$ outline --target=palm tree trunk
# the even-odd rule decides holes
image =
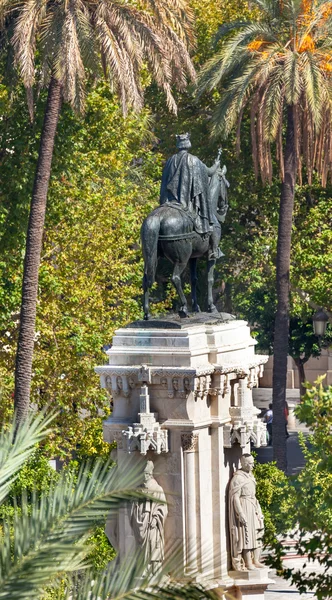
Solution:
[[[14,404],[19,422],[25,418],[29,408],[32,371],[32,363],[35,333],[35,327],[39,269],[48,190],[55,137],[61,105],[61,84],[53,77],[50,82],[42,132],[29,216],[24,264],[19,333],[16,359],[15,382]]]
[[[295,189],[296,173],[295,141],[294,136],[294,119],[293,106],[287,108],[287,118],[286,141],[284,157],[284,180],[282,184],[280,202],[277,251],[277,272],[276,276],[277,298],[277,307],[275,323],[274,345],[273,382],[273,455],[279,468],[286,471],[287,467],[286,441],[285,428],[284,409],[286,398],[287,368],[289,328],[289,304],[290,282],[290,260],[292,221]]]

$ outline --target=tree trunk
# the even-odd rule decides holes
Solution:
[[[296,173],[295,143],[294,134],[294,119],[293,106],[287,108],[287,118],[286,141],[284,157],[284,179],[281,189],[278,232],[276,285],[277,291],[277,307],[275,323],[274,344],[273,387],[273,456],[279,468],[286,471],[287,467],[286,440],[284,410],[286,398],[287,370],[288,343],[289,333],[289,304],[290,282],[290,261],[291,239]]]
[[[61,84],[53,77],[49,86],[47,102],[45,113],[33,190],[28,224],[23,278],[19,333],[16,359],[15,382],[14,404],[17,416],[18,422],[22,421],[26,416],[29,408],[32,371],[32,365],[35,331],[36,310],[38,287],[38,277],[42,245],[43,230],[45,218],[47,197],[55,137],[61,105]]]
[[[294,361],[297,367],[298,371],[300,390],[300,400],[302,397],[306,392],[306,389],[303,384],[304,384],[306,378],[305,377],[305,372],[304,365],[304,361],[299,358],[295,358]]]

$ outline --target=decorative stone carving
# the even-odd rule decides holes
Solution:
[[[262,546],[262,539],[264,532],[264,523],[262,511],[256,496],[256,483],[252,472],[254,464],[254,459],[250,454],[246,454],[241,457],[241,469],[235,472],[231,480],[229,490],[229,522],[232,564],[235,571],[249,571],[264,568],[264,565],[260,562],[260,558]]]
[[[235,406],[229,407],[229,414],[231,418],[231,422],[224,426],[224,447],[230,447],[236,443],[240,444],[241,448],[245,448],[251,440],[257,448],[258,447],[266,445],[266,424],[261,421],[257,416],[260,411],[252,405],[252,393],[248,382],[250,379],[250,371],[249,375],[238,379],[235,383],[234,388],[234,398]]]
[[[138,381],[149,384],[151,383],[151,368],[146,365],[142,365],[140,370],[138,374]]]
[[[141,388],[140,399],[140,405],[139,422],[135,423],[126,430],[121,431],[124,442],[124,448],[130,453],[138,450],[141,454],[145,455],[149,449],[159,454],[163,452],[168,452],[168,431],[160,426],[156,419],[156,413],[150,413],[150,401],[148,389],[148,385],[144,383]]]
[[[245,377],[250,374],[250,370],[254,368],[259,367],[259,376],[261,377],[263,373],[263,365],[267,362],[269,357],[265,355],[255,355],[255,357],[244,365],[242,364],[236,364],[232,363],[223,365],[217,364],[214,365],[214,372],[220,374],[228,374],[233,373],[239,377]]]
[[[149,496],[149,499],[139,500],[133,503],[131,513],[131,522],[137,546],[143,550],[144,554],[145,571],[142,575],[156,575],[160,572],[164,558],[164,526],[168,511],[167,507],[165,494],[162,488],[153,477],[154,465],[152,461],[147,461],[144,471],[144,483],[140,491]]]
[[[193,371],[186,371],[177,369],[167,370],[161,370],[155,371],[151,374],[155,379],[159,378],[162,389],[167,390],[167,394],[169,398],[173,398],[177,396],[181,398],[187,398],[189,394],[194,388],[194,382]]]
[[[112,371],[108,371],[105,377],[104,382],[104,386],[109,392],[113,396],[120,396],[129,397],[132,390],[135,388],[137,379],[137,371],[132,370],[124,370],[123,368],[120,370],[114,370],[114,366]]]
[[[158,454],[164,452],[168,452],[168,431],[161,428],[159,423],[152,424],[150,427],[144,427],[139,423],[129,427],[128,430],[123,430],[122,434],[124,441],[124,446],[128,453],[131,453],[137,450],[144,456],[150,450],[154,451]]]
[[[258,365],[250,369],[250,371],[248,381],[248,386],[251,390],[254,387],[258,387],[259,383],[259,378],[262,377],[263,373],[263,365]]]
[[[229,394],[231,390],[230,383],[230,375],[228,374],[223,374],[225,375],[220,375],[220,390],[221,394],[223,397],[227,394]]]
[[[231,448],[236,443],[240,444],[241,448],[245,448],[250,441],[257,447],[264,446],[266,445],[266,424],[259,419],[255,418],[247,421],[245,418],[238,419],[233,423],[229,423],[224,426],[224,447]]]
[[[195,379],[194,392],[195,400],[202,399],[208,400],[208,396],[216,396],[218,392],[218,388],[212,388],[211,385],[212,378],[210,374],[201,375]]]
[[[198,433],[194,432],[187,432],[189,433],[185,433],[181,434],[181,441],[182,447],[184,452],[189,452],[196,451],[198,444]]]

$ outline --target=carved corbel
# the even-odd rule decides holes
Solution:
[[[182,447],[184,452],[193,452],[197,450],[198,442],[198,433],[196,432],[189,432],[187,433],[182,433],[181,436],[181,441]]]
[[[167,394],[169,398],[174,398],[175,392],[175,391],[173,383],[173,378],[170,376],[168,376],[167,379],[167,384],[168,394]]]
[[[230,382],[230,378],[228,374],[226,374],[222,376],[223,382],[222,390],[221,392],[223,397],[230,393],[231,389]]]
[[[142,365],[140,370],[138,373],[138,381],[142,382],[143,383],[150,384],[151,382],[151,368],[146,365]]]

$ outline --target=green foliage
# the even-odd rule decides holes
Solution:
[[[240,0],[237,2],[231,2],[228,0],[191,0],[190,4],[194,10],[195,16],[195,28],[197,40],[197,46],[194,58],[196,63],[201,64],[207,60],[213,54],[214,46],[214,39],[218,29],[221,24],[233,21],[239,18],[247,19],[254,15],[254,11],[248,7],[246,0]]]
[[[291,275],[292,286],[295,292],[299,289],[305,291],[308,295],[310,300],[319,306],[322,306],[331,311],[332,307],[331,301],[332,295],[331,279],[330,275],[332,260],[332,225],[331,202],[332,189],[330,185],[324,190],[315,182],[311,189],[307,186],[299,189],[298,195],[299,201],[296,205],[295,212],[295,222],[293,231],[292,246],[293,257]],[[294,293],[293,298],[294,304],[303,306],[303,300]]]
[[[1,434],[0,497],[10,503],[8,482],[15,482],[15,488],[11,489],[10,494],[22,491],[19,509],[15,504],[10,515],[5,510],[2,516],[1,547],[0,559],[1,567],[0,579],[2,598],[38,598],[43,587],[60,574],[74,572],[100,560],[100,567],[108,558],[104,539],[103,556],[87,558],[91,548],[86,541],[88,535],[97,536],[97,540],[102,541],[102,536],[96,525],[103,526],[110,510],[115,510],[125,501],[136,495],[135,489],[141,479],[141,473],[129,470],[119,478],[116,469],[111,469],[100,461],[80,467],[79,472],[65,470],[60,476],[53,477],[51,482],[47,481],[47,466],[41,456],[33,450],[35,443],[45,437],[50,419],[45,420],[39,416],[33,420],[29,419],[17,430],[14,437],[14,427]],[[36,486],[34,491],[32,477],[34,473]],[[23,464],[28,459],[31,464]]]
[[[274,554],[270,561],[279,570],[281,575],[295,583],[300,592],[315,590],[315,595],[318,600],[330,599],[332,590],[331,560],[332,548],[332,447],[331,437],[332,417],[332,386],[324,387],[322,382],[323,378],[319,378],[315,384],[306,384],[307,391],[296,411],[296,416],[310,428],[311,434],[307,443],[302,435],[301,442],[306,462],[304,467],[293,483],[294,493],[293,510],[296,520],[296,531],[294,532],[295,550],[299,555],[307,556],[306,563],[309,567],[314,559],[322,566],[318,571],[314,569],[310,572],[300,569],[287,569],[282,561],[284,550],[280,544],[274,543]],[[287,533],[286,524],[283,533]]]
[[[82,409],[96,419],[100,409],[107,414],[110,400],[100,386],[93,367],[106,361],[103,346],[110,344],[115,328],[141,316],[141,287],[143,264],[139,243],[140,226],[144,217],[155,206],[158,194],[160,171],[160,159],[153,150],[154,137],[151,133],[151,118],[148,111],[143,111],[139,117],[130,113],[124,121],[119,105],[103,83],[92,89],[87,98],[87,107],[84,122],[65,108],[60,119],[54,158],[39,282],[39,292],[33,372],[32,400],[40,407],[55,402],[60,411],[56,427],[48,441],[48,454],[66,457],[81,441],[87,426],[81,418]],[[25,223],[28,207],[31,168],[37,155],[30,149],[36,146],[39,129],[27,129],[23,136],[23,150],[19,144],[22,127],[14,124],[22,122],[23,96],[19,94],[12,99],[9,131],[0,121],[0,130],[6,151],[0,166],[0,173],[6,181],[7,213],[0,227],[0,241],[2,245],[3,271],[0,264],[0,288],[4,301],[0,315],[0,372],[3,401],[0,408],[5,418],[12,402],[14,364],[17,338]],[[22,219],[15,222],[15,214],[21,214],[9,198],[15,197],[18,181],[27,181],[17,199],[22,209]],[[20,176],[10,177],[8,173],[20,164]],[[160,311],[165,304],[159,302],[154,309]],[[45,99],[41,99],[41,113]]]
[[[89,560],[92,565],[92,569],[96,571],[100,571],[106,568],[109,562],[114,559],[116,554],[107,537],[105,533],[105,529],[104,525],[99,527],[96,527],[92,535],[87,539],[87,544],[91,549],[89,553]]]
[[[116,564],[100,572],[114,555],[105,537],[102,528],[110,511],[117,511],[134,499],[144,496],[136,490],[142,479],[143,474],[140,468],[119,471],[100,461],[80,467],[79,473],[64,471],[46,490],[43,484],[44,475],[38,478],[39,493],[32,496],[32,504],[28,504],[27,494],[23,494],[20,509],[15,506],[12,515],[3,514],[1,521],[0,581],[1,597],[5,600],[61,600],[78,599],[103,600],[121,597],[178,600],[208,598],[216,600],[214,592],[205,591],[201,585],[186,581],[186,586],[181,583],[160,584],[155,578],[153,584],[143,576],[144,562],[139,554],[135,560],[131,555],[129,564],[122,563],[120,570]],[[44,439],[48,433],[49,418],[44,420],[40,415],[33,419],[29,418],[18,428],[14,426],[1,433],[0,496],[3,501],[8,491],[8,481],[17,481],[24,460],[33,459],[40,465],[41,474],[45,474],[45,466],[34,450],[35,443]],[[27,475],[30,466],[23,466],[25,475],[21,477],[21,484],[31,485],[31,480]],[[91,542],[98,547],[98,551],[91,549]]]
[[[224,244],[226,259],[220,269],[220,276],[228,281],[231,288],[231,308],[240,316],[248,320],[251,325],[261,351],[273,354],[274,320],[276,306],[275,273],[277,226],[276,204],[271,196],[271,187],[261,191],[259,205],[253,194],[248,205],[246,200],[240,208],[240,221],[226,229],[226,238]],[[310,203],[306,202],[305,195],[309,190],[305,187],[299,187],[296,194],[295,217],[291,255],[291,282],[292,286],[289,340],[289,354],[303,364],[312,356],[320,356],[321,349],[331,344],[331,334],[329,328],[321,346],[313,332],[312,317],[314,311],[298,292],[298,288],[308,291],[311,300],[329,309],[330,305],[330,279],[328,275],[332,258],[332,245],[327,233],[331,219],[326,195],[331,192],[331,188],[325,191],[318,184],[311,190]],[[325,246],[321,240],[321,235],[325,231],[324,238]],[[314,268],[315,258],[320,268]],[[313,254],[312,245],[316,254]]]
[[[109,460],[110,453],[113,447],[108,443],[104,442],[103,437],[103,433],[102,422],[105,417],[86,418],[83,423],[83,429],[80,443],[77,448],[77,456],[79,460],[84,460],[94,458],[98,458],[105,461]]]
[[[332,472],[332,440],[331,436],[332,420],[332,386],[323,386],[324,377],[321,377],[313,384],[306,383],[306,393],[302,400],[300,405],[296,408],[296,416],[312,430],[312,434],[310,438],[310,447],[307,451],[307,456],[312,458],[315,462],[318,471]]]
[[[277,536],[284,527],[291,526],[293,522],[293,516],[291,510],[294,503],[294,492],[288,478],[283,471],[277,468],[276,463],[273,462],[262,464],[255,462],[254,474],[256,481],[256,492],[257,498],[261,506],[264,517],[264,524],[265,528],[264,537],[264,545],[270,545],[275,541]]]
[[[43,452],[41,448],[36,448],[34,452],[24,464],[18,474],[16,481],[12,484],[8,498],[11,503],[19,503],[23,495],[25,496],[27,501],[30,502],[34,494],[40,495],[42,493],[47,493],[58,479],[59,475],[50,465],[48,457]]]

